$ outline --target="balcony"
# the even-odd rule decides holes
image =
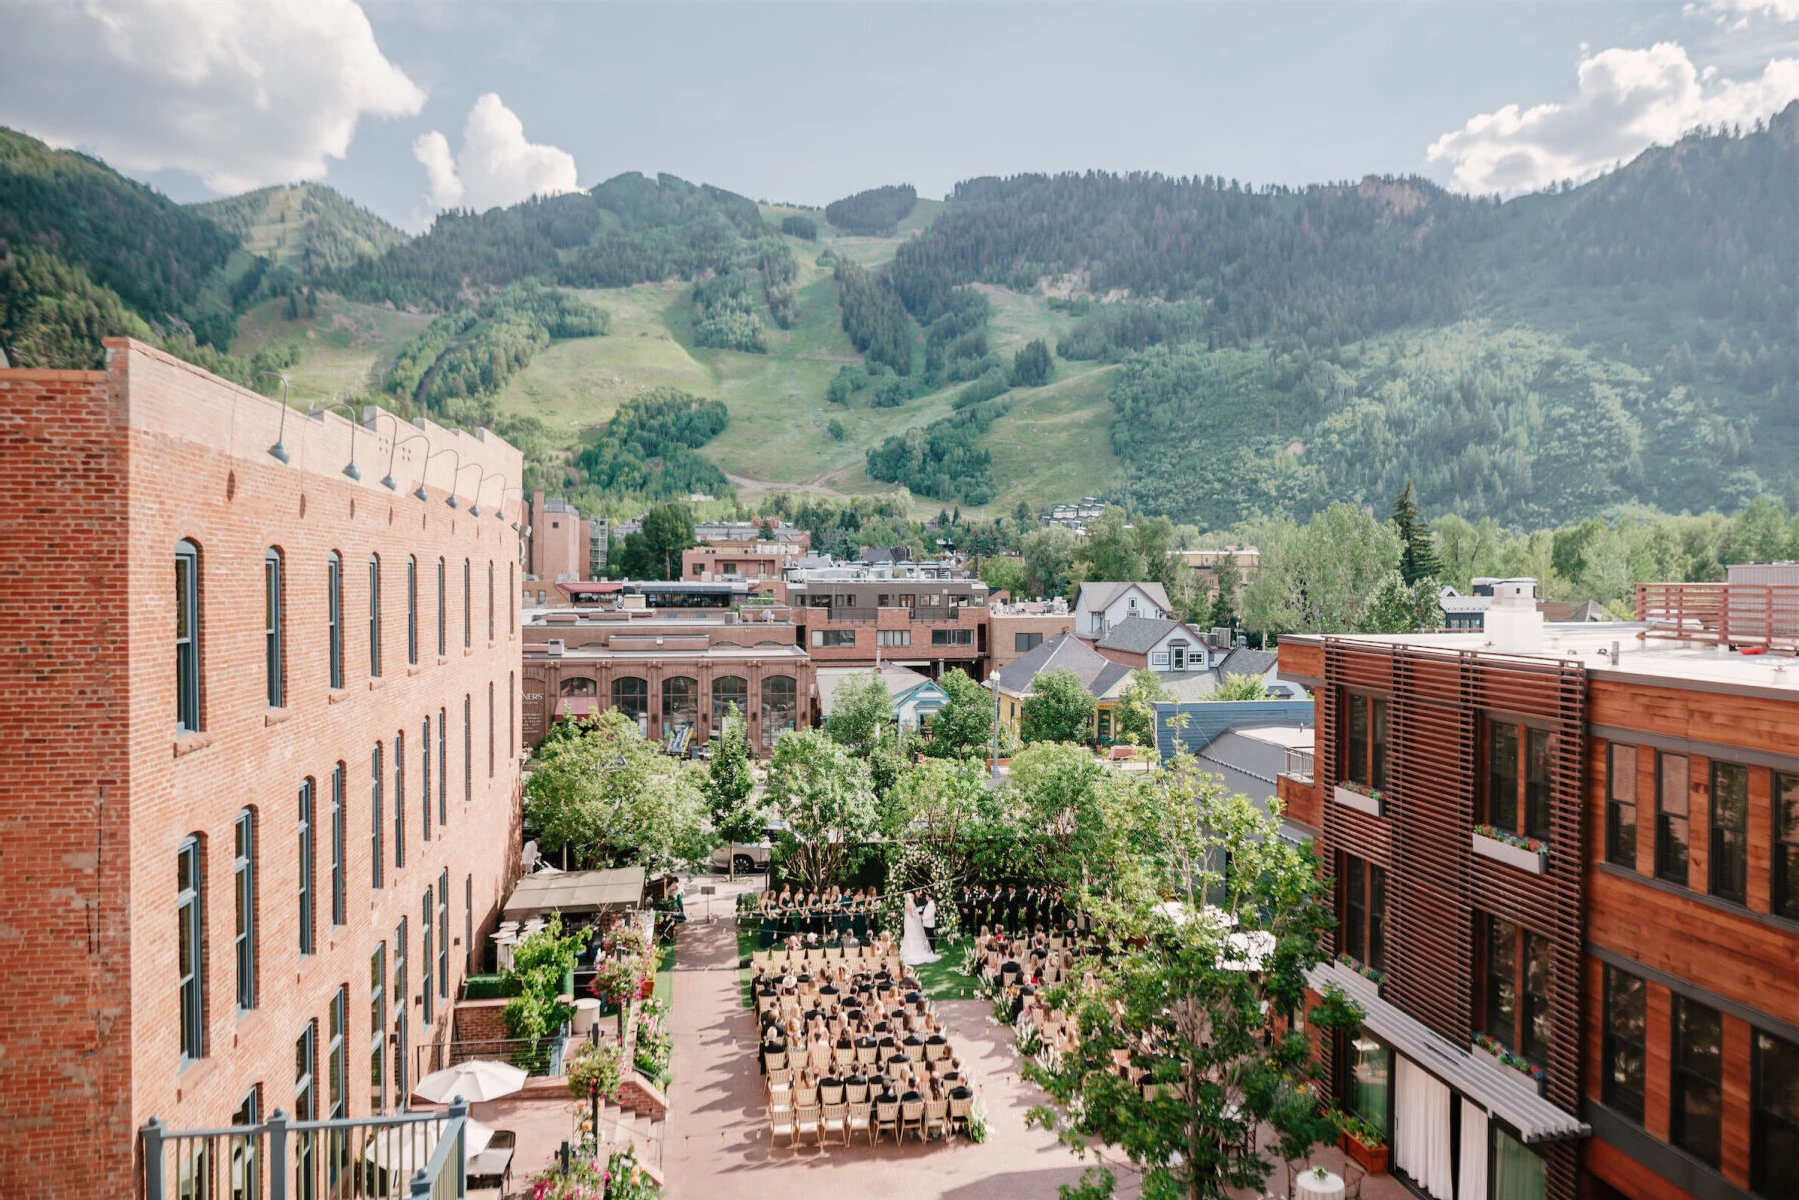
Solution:
[[[1649,583],[1636,585],[1635,619],[1651,626],[1644,636],[1711,642],[1733,646],[1758,646],[1768,648],[1799,649],[1799,584]]]

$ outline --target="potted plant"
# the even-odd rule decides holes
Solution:
[[[1380,1132],[1359,1117],[1352,1115],[1344,1115],[1341,1120],[1342,1130],[1340,1141],[1341,1148],[1370,1175],[1383,1174],[1389,1170],[1389,1148]]]

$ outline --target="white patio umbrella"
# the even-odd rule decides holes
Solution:
[[[420,1080],[414,1089],[414,1094],[436,1103],[450,1103],[457,1095],[470,1102],[487,1101],[515,1093],[522,1089],[527,1079],[527,1072],[509,1064],[488,1060],[471,1060],[431,1073]]]
[[[385,1169],[399,1168],[412,1172],[427,1165],[448,1120],[431,1120],[384,1127],[371,1135],[364,1149],[363,1160]],[[479,1154],[488,1146],[494,1134],[494,1130],[470,1118],[465,1125],[465,1156]]]

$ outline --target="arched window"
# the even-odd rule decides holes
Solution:
[[[559,694],[564,697],[591,697],[597,695],[597,683],[593,678],[585,677],[572,677],[563,679],[559,682]]]
[[[692,729],[697,725],[699,706],[699,689],[697,681],[691,677],[677,676],[664,679],[662,683],[662,705],[663,731],[665,735],[681,729]]]
[[[764,678],[761,685],[761,742],[764,748],[772,748],[780,733],[796,728],[797,686],[793,677],[776,675]]]
[[[368,587],[369,605],[369,673],[372,678],[381,677],[381,586],[380,563],[379,556],[371,553],[368,564],[369,583]]]
[[[646,680],[638,677],[624,676],[613,679],[611,685],[611,698],[612,706],[622,712],[628,717],[642,725],[648,710],[648,686]]]
[[[183,1062],[204,1057],[204,976],[202,966],[203,929],[202,924],[204,890],[200,835],[194,833],[183,840],[177,852],[178,968],[180,1039],[180,1051]]]
[[[175,631],[177,716],[177,729],[185,733],[201,729],[201,643],[198,548],[192,541],[183,540],[177,543],[175,554],[176,614]]]
[[[269,708],[281,708],[284,703],[284,653],[283,630],[284,601],[281,551],[272,547],[265,550],[265,664],[266,698]]]
[[[446,625],[446,584],[444,560],[440,557],[436,565],[436,583],[437,651],[438,657],[447,656]]]
[[[722,733],[723,725],[730,707],[735,705],[738,721],[747,720],[749,710],[747,681],[743,677],[733,676],[722,676],[713,678],[711,685],[712,699],[712,721],[714,730]]]
[[[407,648],[409,665],[418,665],[418,586],[416,557],[409,557],[407,563],[406,583],[407,587]]]
[[[343,665],[342,558],[337,552],[331,551],[327,558],[327,594],[328,648],[329,662],[328,667],[329,687],[334,690],[343,688]]]

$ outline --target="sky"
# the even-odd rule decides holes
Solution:
[[[1695,0],[1688,2],[1429,0],[1054,2],[805,3],[438,0],[0,0],[0,123],[95,156],[185,202],[306,178],[327,182],[394,223],[418,231],[443,207],[485,207],[594,184],[623,171],[667,172],[767,201],[817,205],[870,186],[909,182],[933,198],[972,176],[1099,168],[1294,184],[1416,173],[1463,192],[1515,194],[1590,176],[1699,124],[1752,124],[1799,96],[1799,0]]]

